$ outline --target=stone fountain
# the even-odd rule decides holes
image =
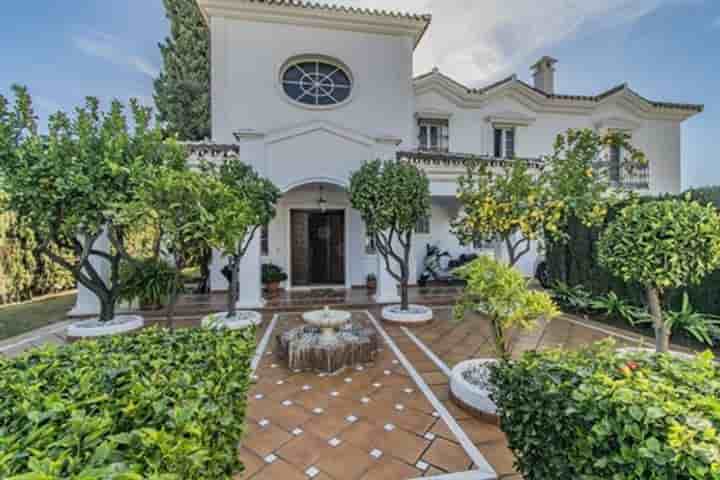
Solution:
[[[289,330],[277,336],[277,355],[288,363],[289,369],[304,371],[308,370],[333,374],[341,371],[346,367],[373,362],[378,349],[378,337],[375,329],[352,320],[352,313],[326,308],[304,313],[302,317],[306,325]]]

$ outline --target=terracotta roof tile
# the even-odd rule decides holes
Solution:
[[[381,9],[373,9],[369,8],[345,6],[327,3],[298,0],[244,0],[250,3],[260,3],[269,5],[273,5],[311,9],[315,9],[374,16],[381,16],[428,22],[433,18],[428,14],[420,14],[410,13]]]

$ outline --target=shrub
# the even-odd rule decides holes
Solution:
[[[462,319],[466,311],[473,311],[489,316],[494,345],[499,358],[507,359],[512,355],[513,338],[516,330],[530,330],[535,327],[541,317],[549,321],[560,313],[548,293],[528,289],[528,281],[516,268],[499,262],[487,256],[480,256],[474,261],[455,270],[456,274],[468,282],[454,310],[455,318]]]
[[[117,337],[34,350],[14,360],[0,360],[0,478],[16,480],[142,480],[228,479],[242,468],[236,451],[243,429],[251,361],[254,351],[254,333],[250,330],[235,332],[190,329],[173,332],[151,329],[137,335]]]
[[[497,390],[491,395],[497,404],[502,427],[516,456],[520,471],[527,480],[568,479],[679,480],[688,479],[720,479],[720,437],[716,431],[720,426],[720,374],[710,353],[702,354],[692,360],[680,360],[669,356],[643,353],[617,354],[611,341],[606,341],[575,352],[556,350],[526,353],[518,362],[500,364],[492,370],[491,379]]]
[[[141,308],[159,308],[166,305],[173,290],[183,291],[183,283],[182,278],[177,278],[175,267],[163,259],[150,258],[123,265],[121,271],[122,287],[120,299],[131,302],[139,301]]]

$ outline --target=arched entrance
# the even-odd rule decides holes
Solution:
[[[330,179],[318,178],[297,183],[285,189],[281,209],[286,221],[287,240],[286,259],[289,278],[289,287],[298,289],[307,288],[339,287],[346,288],[351,287],[350,228],[349,203],[345,186],[341,182]]]

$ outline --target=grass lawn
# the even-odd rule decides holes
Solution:
[[[75,292],[55,297],[33,301],[25,304],[9,306],[0,306],[0,340],[20,335],[29,331],[55,323],[63,321],[68,310],[75,304],[76,296]]]

